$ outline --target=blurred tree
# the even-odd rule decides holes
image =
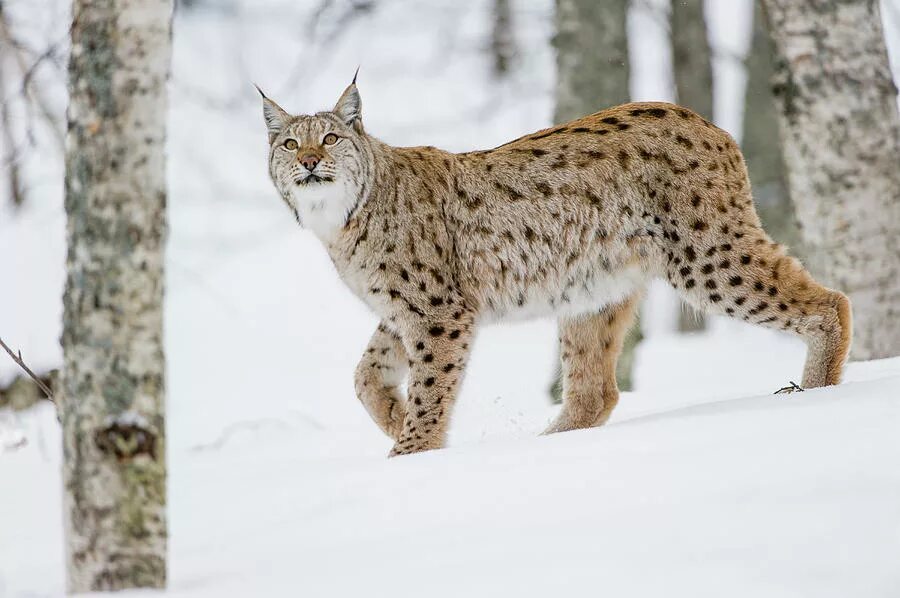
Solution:
[[[48,132],[61,150],[63,146],[63,130],[59,117],[51,107],[42,89],[36,83],[36,74],[43,64],[55,64],[62,53],[57,44],[50,44],[36,49],[16,38],[4,2],[0,0],[0,126],[3,154],[0,158],[0,171],[6,179],[5,184],[10,201],[17,208],[25,202],[27,194],[22,171],[22,166],[30,150],[34,150],[35,138],[34,130],[37,123],[47,127]]]
[[[710,121],[713,119],[713,78],[710,45],[708,41],[707,26],[704,11],[704,0],[675,0],[671,7],[671,41],[672,45],[674,78],[678,103],[697,112]],[[682,300],[678,325],[679,331],[686,332],[702,330],[706,327],[704,315]]]
[[[858,360],[900,355],[900,116],[897,109],[897,90],[890,72],[878,4],[875,0],[847,0],[840,2],[797,2],[793,0],[765,0],[764,4],[777,58],[773,84],[779,113],[790,194],[796,208],[810,270],[825,284],[847,293],[853,303],[854,329],[852,356]]]
[[[748,77],[743,124],[742,149],[750,175],[755,205],[766,231],[777,241],[791,247],[792,254],[803,257],[800,236],[787,187],[783,156],[779,141],[779,126],[771,84],[774,67],[774,51],[760,2],[754,2],[752,46],[746,61]]]
[[[628,102],[630,98],[629,81],[629,61],[627,37],[627,24],[628,0],[609,0],[605,2],[590,0],[557,0],[555,21],[556,31],[553,43],[556,50],[557,70],[556,104],[554,122],[564,122],[596,112],[604,108]],[[625,344],[617,365],[618,386],[623,390],[631,390],[634,349],[641,339],[640,326],[634,325],[625,340]],[[557,372],[550,391],[552,399],[558,403],[561,399],[561,370],[557,365]]]
[[[66,150],[65,202],[68,250],[62,340],[64,361],[59,392],[63,437],[68,590],[73,592],[166,585],[166,494],[163,337],[162,333],[163,253],[166,231],[165,153],[166,84],[170,68],[172,0],[74,0],[69,71],[69,133]]]
[[[557,58],[557,76],[555,122],[563,122],[593,113],[601,109],[629,101],[629,63],[626,31],[628,0],[610,0],[606,2],[596,2],[592,0],[556,0],[556,32],[553,42]]]
[[[510,0],[494,0],[493,6],[491,44],[491,50],[493,58],[493,70],[496,77],[501,78],[507,75],[516,52],[514,30],[510,4]]]

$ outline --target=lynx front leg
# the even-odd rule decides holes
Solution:
[[[601,425],[606,422],[618,401],[618,390],[615,376],[617,360],[622,348],[625,336],[632,323],[638,299],[637,294],[621,303],[606,307],[597,314],[560,320],[559,328],[563,383],[563,407],[557,418],[544,433],[552,433]]]
[[[381,324],[373,335],[355,373],[355,388],[358,397],[372,418],[387,435],[396,441],[400,434],[406,415],[406,406],[398,387],[408,369],[408,357],[399,337]]]
[[[401,433],[389,456],[399,455],[440,448],[444,445],[449,419],[470,350],[469,346],[472,335],[472,323],[460,318],[441,323],[434,323],[426,327],[417,328],[403,341],[410,356],[411,366],[408,381],[408,409]]]

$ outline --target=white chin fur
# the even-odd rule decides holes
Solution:
[[[355,191],[344,177],[338,177],[332,182],[322,182],[299,185],[295,185],[292,189],[292,196],[303,226],[309,229],[325,243],[332,241],[344,224],[348,213],[353,207],[356,202]]]

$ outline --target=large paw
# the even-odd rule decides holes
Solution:
[[[402,433],[404,422],[406,417],[407,409],[405,402],[393,398],[390,402],[385,411],[383,423],[384,430],[391,439],[398,441]]]
[[[425,439],[415,440],[400,441],[396,442],[388,455],[389,458],[426,451],[442,448],[441,446],[429,441]]]

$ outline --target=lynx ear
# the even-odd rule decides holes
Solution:
[[[268,136],[270,145],[287,124],[292,117],[276,103],[267,97],[257,85],[257,89],[262,97],[264,118],[268,131]]]
[[[355,76],[354,81],[347,87],[335,105],[332,111],[349,126],[352,126],[358,130],[361,130],[361,99],[355,83]]]

